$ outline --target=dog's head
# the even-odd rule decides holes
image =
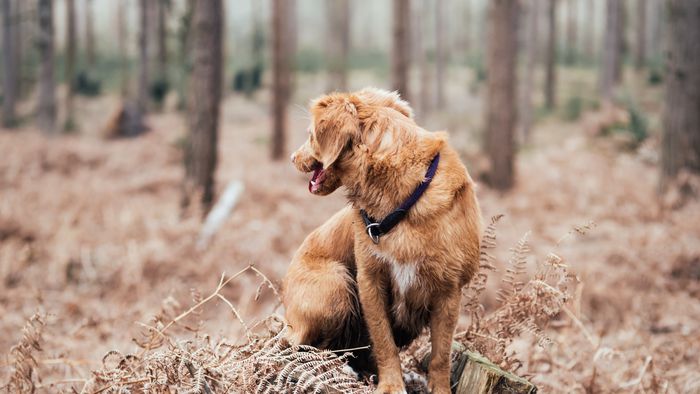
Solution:
[[[311,102],[312,122],[308,129],[308,138],[302,146],[292,154],[291,159],[298,170],[304,172],[314,172],[308,186],[311,193],[322,195],[330,194],[342,185],[342,172],[348,169],[345,164],[357,146],[367,143],[367,133],[365,127],[368,118],[372,118],[377,108],[391,108],[403,117],[412,118],[413,112],[407,103],[401,99],[397,93],[373,88],[369,88],[353,93],[335,93],[323,96]],[[376,141],[384,140],[373,133],[369,133]],[[385,132],[385,128],[379,128],[380,132]]]

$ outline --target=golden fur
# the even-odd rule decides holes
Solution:
[[[399,348],[408,344],[426,327],[430,327],[432,354],[429,370],[429,387],[432,393],[449,393],[450,349],[458,315],[461,290],[478,269],[481,216],[475,193],[475,185],[455,151],[448,145],[446,133],[425,131],[414,123],[412,110],[397,94],[376,89],[366,89],[355,93],[334,93],[315,100],[311,105],[312,121],[307,142],[292,155],[292,161],[300,171],[309,172],[322,166],[325,178],[316,194],[328,194],[343,185],[350,203],[308,236],[295,255],[285,278],[283,299],[290,328],[290,341],[336,350],[365,345],[371,340],[371,355],[358,353],[357,366],[379,372],[378,393],[405,393],[398,355]],[[441,156],[437,172],[425,193],[411,209],[405,219],[375,245],[368,236],[358,210],[362,208],[379,221],[401,204],[423,179],[430,162],[438,151]]]

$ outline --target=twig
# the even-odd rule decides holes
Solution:
[[[45,383],[37,384],[36,388],[45,388],[50,387],[54,385],[62,384],[79,383],[83,383],[87,381],[86,379],[78,378],[68,378],[66,379],[58,380]]]
[[[481,334],[475,331],[471,331],[465,330],[455,334],[455,337],[466,337],[467,335],[468,334],[477,336],[497,342],[499,341],[499,338],[483,334]]]
[[[369,345],[365,345],[367,346],[362,346],[358,347],[341,349],[335,350],[328,350],[335,353],[346,352],[350,352],[358,350],[361,350],[370,349],[371,346]]]
[[[639,386],[642,382],[644,376],[652,360],[652,356],[647,356],[637,378],[621,384],[619,387],[623,389]]]
[[[565,240],[569,238],[575,233],[582,235],[586,235],[588,231],[592,229],[597,225],[595,221],[591,220],[586,224],[582,226],[575,226],[557,241],[556,244],[557,247],[561,245]]]
[[[159,333],[164,333],[168,328],[188,315],[197,309],[217,296],[222,289],[224,287],[231,281],[244,273],[253,267],[250,265],[237,273],[225,280],[225,274],[222,275],[216,289],[213,293],[196,304],[184,312],[179,315],[161,329]]]
[[[73,365],[88,365],[92,363],[90,360],[81,359],[73,360],[75,359],[58,358],[53,359],[47,359],[39,360],[39,363],[48,365],[59,364],[64,365],[62,364]]]
[[[562,310],[566,313],[583,333],[586,338],[593,347],[594,348],[598,348],[599,343],[586,328],[583,324],[566,306],[562,306]]]
[[[239,321],[243,327],[245,331],[246,335],[249,340],[251,339],[251,335],[249,327],[246,324],[242,318],[240,314],[230,301],[226,299],[223,295],[219,294],[216,294],[217,298],[218,297],[229,306],[233,313]]]
[[[141,322],[136,322],[136,324],[137,324],[147,329],[147,330],[152,331],[163,338],[164,340],[169,342],[172,346],[172,342],[168,336],[166,335],[160,330],[154,327]],[[149,349],[144,349],[144,351],[147,350],[151,350]]]
[[[250,267],[251,271],[252,270],[259,276],[263,279],[263,282],[267,284],[267,285],[273,292],[277,298],[280,303],[281,301],[281,297],[278,291],[270,279],[263,273],[254,266],[252,264]],[[259,294],[256,294],[256,301],[257,299]]]

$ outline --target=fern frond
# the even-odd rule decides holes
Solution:
[[[521,291],[525,283],[517,279],[526,273],[527,269],[527,256],[529,252],[529,247],[528,238],[530,233],[528,231],[519,241],[515,247],[511,249],[511,254],[506,271],[501,283],[501,287],[497,294],[497,301],[502,304],[506,302],[508,298]]]
[[[496,247],[496,226],[499,221],[504,215],[500,214],[492,217],[490,223],[485,230],[481,240],[479,266],[479,270],[464,292],[464,308],[470,315],[471,321],[469,331],[477,331],[482,317],[484,308],[480,300],[481,295],[485,289],[488,278],[488,271],[496,269],[493,263],[494,258],[488,251]]]
[[[11,366],[13,371],[10,377],[9,383],[4,387],[10,392],[35,392],[35,381],[37,378],[35,371],[38,365],[34,355],[35,351],[41,351],[42,334],[45,323],[43,316],[37,313],[27,320],[22,331],[22,336],[18,343],[10,349]]]

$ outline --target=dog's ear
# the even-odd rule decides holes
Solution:
[[[395,91],[389,91],[373,87],[369,87],[357,92],[357,96],[359,96],[365,104],[373,106],[379,106],[391,108],[409,118],[413,118],[414,114],[412,109],[408,103],[400,97],[399,93]]]
[[[320,150],[319,154],[325,170],[336,162],[347,145],[359,135],[359,121],[355,104],[352,99],[346,97],[340,98],[334,99],[322,99],[317,102],[317,108],[321,109],[322,114],[316,125],[316,137]]]

